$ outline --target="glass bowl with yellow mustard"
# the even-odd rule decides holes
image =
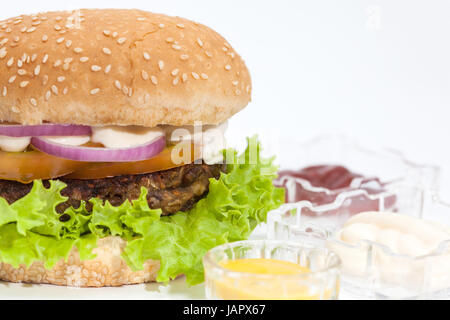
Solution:
[[[316,248],[293,242],[270,240],[249,240],[230,243],[213,248],[204,256],[203,261],[205,273],[205,282],[206,298],[211,299],[236,300],[331,300],[338,299],[341,261],[338,256],[326,248]]]

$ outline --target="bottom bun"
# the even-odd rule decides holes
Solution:
[[[119,237],[111,237],[99,239],[97,243],[97,248],[93,249],[93,253],[97,255],[95,259],[90,260],[80,261],[78,251],[75,246],[69,256],[66,263],[64,260],[59,261],[52,269],[46,269],[43,262],[35,262],[28,268],[24,265],[20,265],[19,268],[13,268],[10,264],[0,263],[0,280],[15,282],[20,282],[44,284],[51,284],[64,286],[87,287],[119,286],[130,284],[136,284],[155,281],[160,265],[159,261],[151,260],[146,261],[144,265],[144,270],[133,272],[121,257],[121,254],[126,245],[126,241]]]

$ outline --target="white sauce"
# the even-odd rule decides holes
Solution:
[[[195,126],[183,126],[179,127],[171,126],[163,126],[155,128],[148,128],[136,126],[112,126],[92,127],[92,136],[60,136],[44,137],[50,141],[64,145],[77,146],[82,145],[90,141],[103,144],[107,148],[126,148],[141,145],[160,137],[165,134],[167,140],[176,143],[182,141],[193,141],[198,146],[200,146],[201,158],[208,164],[220,163],[223,159],[222,150],[226,148],[225,132],[227,128],[227,121],[219,125]],[[12,137],[0,136],[0,149],[4,151],[19,152],[25,150],[30,143],[31,137],[25,137],[18,138]]]
[[[219,125],[209,125],[200,127],[188,126],[177,127],[169,126],[164,127],[167,139],[172,142],[189,141],[194,141],[195,145],[200,146],[201,156],[205,163],[209,164],[220,163],[223,159],[222,150],[226,148],[225,132],[228,126],[227,120]]]
[[[369,240],[386,246],[393,252],[397,254],[403,254],[413,256],[418,256],[427,254],[436,249],[440,242],[450,239],[450,232],[440,227],[435,223],[409,216],[396,213],[372,212],[367,212],[352,217],[338,233],[338,239],[349,244],[356,244],[363,240]]]
[[[164,130],[160,128],[148,128],[136,126],[105,126],[101,127],[92,127],[92,132],[91,141],[103,144],[106,148],[126,148],[144,144],[164,135]]]
[[[28,146],[30,144],[31,138],[32,137],[18,137],[0,136],[0,148],[2,151],[13,152],[21,152],[25,150]]]
[[[354,216],[347,221],[343,227],[336,235],[336,241],[327,241],[327,247],[339,255],[342,262],[341,271],[347,275],[369,279],[387,283],[394,288],[393,284],[398,284],[402,287],[420,288],[423,284],[423,277],[427,277],[427,288],[441,289],[450,287],[450,281],[449,273],[450,267],[450,253],[448,249],[435,256],[429,256],[425,259],[419,257],[430,254],[436,251],[439,245],[450,239],[450,228],[445,225],[397,213],[371,212],[366,212]]]
[[[90,141],[90,136],[85,135],[87,136],[60,136],[44,137],[48,140],[59,144],[74,146],[79,146],[84,144]]]

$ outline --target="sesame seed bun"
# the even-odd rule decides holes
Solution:
[[[251,79],[244,62],[223,37],[207,27],[185,19],[135,10],[84,10],[52,12],[16,17],[0,22],[0,121],[13,122],[23,124],[40,124],[44,122],[93,125],[139,125],[151,127],[161,124],[176,125],[191,125],[200,120],[205,124],[217,124],[224,121],[247,105],[250,100],[251,88]]]
[[[94,260],[80,261],[78,252],[76,248],[73,249],[66,262],[62,259],[50,270],[46,269],[43,262],[35,262],[28,269],[24,264],[18,268],[14,268],[8,264],[0,263],[0,280],[15,282],[61,285],[64,286],[87,287],[121,286],[121,285],[136,284],[155,281],[160,265],[159,261],[148,260],[144,265],[144,270],[140,271],[134,272],[128,267],[125,261],[121,258],[121,254],[126,245],[126,241],[119,237],[109,237],[98,240],[97,247],[93,251],[97,256]]]

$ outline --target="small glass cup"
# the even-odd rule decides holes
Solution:
[[[205,273],[205,283],[206,297],[210,299],[233,300],[333,300],[338,299],[341,261],[338,256],[326,248],[317,248],[293,242],[270,240],[249,240],[230,243],[213,248],[204,256],[203,261]],[[297,264],[301,267],[308,268],[310,272],[295,274],[265,274],[233,271],[220,264],[225,262],[238,259],[272,259],[285,261]]]

